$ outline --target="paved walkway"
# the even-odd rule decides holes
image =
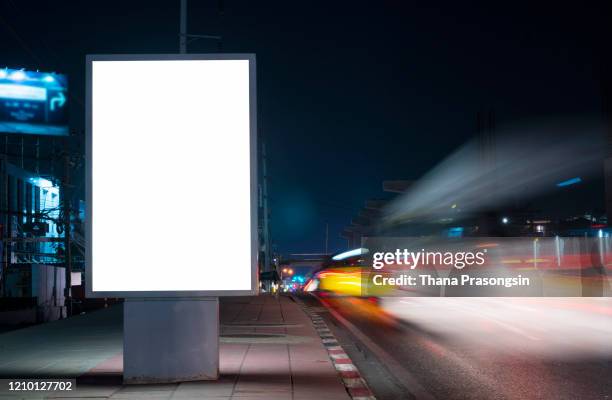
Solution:
[[[121,384],[122,362],[122,306],[116,307],[65,320],[0,334],[0,378],[26,377],[63,378],[77,377],[77,391],[47,394],[33,393],[12,394],[0,390],[0,398],[73,398],[148,399],[261,399],[326,400],[349,399],[346,390],[309,318],[290,297],[257,296],[258,297],[224,298],[221,302],[221,319],[220,380],[214,381],[159,385],[134,385],[126,386]]]

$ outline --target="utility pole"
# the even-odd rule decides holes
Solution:
[[[263,217],[264,251],[263,270],[267,271],[271,270],[270,265],[270,252],[271,248],[270,245],[269,222],[268,194],[267,177],[267,159],[265,143],[262,143],[262,156],[263,188]]]
[[[187,46],[188,40],[201,40],[199,39],[213,40],[217,41],[220,50],[222,37],[218,35],[196,34],[188,34],[187,29],[187,15],[188,13],[187,0],[180,0],[180,11],[179,44],[179,50],[180,54],[187,54]],[[222,11],[220,8],[220,14]],[[221,8],[221,1],[220,6]]]
[[[71,203],[68,189],[70,177],[70,157],[67,142],[66,144],[64,158],[64,178],[62,184],[63,188],[62,193],[63,210],[64,220],[64,250],[65,272],[65,297],[66,317],[72,316],[71,277],[72,279],[71,234]]]
[[[325,255],[329,254],[328,253],[328,249],[329,235],[329,223],[326,223],[325,243]]]
[[[186,54],[187,50],[187,0],[180,0],[180,26],[179,45],[179,49],[181,54]]]

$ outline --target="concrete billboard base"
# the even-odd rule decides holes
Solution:
[[[176,382],[219,379],[219,302],[217,297],[212,298],[150,299],[126,299],[124,306],[124,362],[123,381],[127,384],[167,383]]]

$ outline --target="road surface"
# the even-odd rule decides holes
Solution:
[[[416,398],[445,399],[544,399],[567,400],[612,399],[612,299],[604,298],[384,298],[377,304],[361,298],[323,298],[319,305],[335,333],[372,388],[379,399]],[[317,299],[311,298],[310,303],[316,303]]]

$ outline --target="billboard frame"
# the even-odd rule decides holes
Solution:
[[[257,113],[256,76],[256,57],[254,53],[212,53],[210,54],[94,54],[86,55],[86,97],[85,136],[86,176],[85,183],[86,195],[85,232],[85,259],[86,287],[85,293],[87,298],[178,298],[190,298],[194,299],[206,297],[233,296],[245,296],[258,294],[259,279],[258,256],[259,243],[258,232],[258,161]],[[93,209],[92,186],[92,169],[93,165],[92,154],[92,70],[93,62],[100,61],[175,61],[219,60],[249,60],[249,119],[250,175],[250,211],[251,233],[251,288],[247,290],[201,290],[137,291],[93,291],[92,239]]]

